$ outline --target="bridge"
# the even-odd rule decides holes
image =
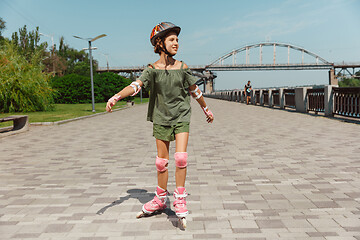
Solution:
[[[152,135],[152,124],[146,121],[147,104],[136,105],[127,109],[55,126],[31,127],[28,132],[0,139],[0,197],[1,201],[0,234],[2,239],[72,239],[76,240],[93,239],[206,239],[275,239],[279,240],[300,239],[356,239],[360,236],[359,201],[360,166],[359,159],[359,125],[346,123],[336,120],[245,104],[206,98],[207,103],[215,115],[214,124],[207,124],[203,113],[196,102],[192,100],[192,119],[188,149],[189,161],[186,185],[189,195],[187,201],[190,212],[186,232],[179,229],[172,204],[173,196],[169,197],[168,207],[163,214],[143,219],[134,218],[143,203],[153,198],[156,185],[156,171],[155,164],[156,152],[155,141]],[[174,160],[175,144],[171,142],[169,168],[169,193],[174,191]]]
[[[329,85],[337,85],[337,77],[345,75],[355,77],[356,71],[360,70],[360,63],[353,63],[349,64],[345,63],[332,63],[312,52],[300,47],[290,44],[274,42],[265,42],[245,46],[231,51],[218,58],[207,65],[193,66],[189,66],[195,75],[199,77],[198,85],[204,84],[204,92],[207,88],[211,93],[213,90],[213,82],[216,77],[215,71],[258,71],[281,70],[329,70]],[[113,72],[121,74],[128,77],[131,74],[139,75],[146,66],[134,66],[131,67],[98,68],[96,72]]]

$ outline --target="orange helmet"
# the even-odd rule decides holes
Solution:
[[[172,31],[179,35],[181,28],[177,26],[172,23],[168,22],[161,22],[161,23],[155,26],[152,31],[150,36],[150,40],[153,46],[155,46],[155,42],[156,38],[165,36],[168,33]]]

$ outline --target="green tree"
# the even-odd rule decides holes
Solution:
[[[0,39],[2,37],[2,33],[3,31],[6,27],[6,23],[0,16]]]
[[[24,27],[19,29],[19,32],[14,32],[12,35],[12,39],[11,41],[12,43],[20,54],[25,57],[26,60],[30,62],[36,60],[37,60],[39,64],[42,60],[42,56],[44,56],[45,50],[47,46],[47,43],[38,44],[40,40],[39,27],[35,27],[37,29],[29,32],[27,30],[26,24]],[[35,52],[40,53],[40,55],[38,59],[33,59]]]
[[[6,29],[6,23],[0,16],[0,47],[3,45],[6,39],[2,36],[2,32]]]
[[[32,31],[28,31],[26,25],[12,34],[11,40],[1,37],[1,33],[5,27],[5,21],[0,17],[0,46],[3,45],[2,42],[11,41],[15,48],[19,53],[19,54],[24,56],[27,61],[34,61],[33,57],[35,52],[41,52],[37,60],[42,63],[45,72],[60,76],[73,73],[84,76],[90,76],[90,63],[89,54],[82,50],[80,51],[70,47],[65,41],[64,37],[61,37],[58,49],[54,46],[50,52],[46,51],[48,44],[47,42],[40,43],[40,38],[39,27]],[[93,73],[95,76],[98,62],[93,58]]]
[[[45,52],[45,55],[42,61],[42,62],[44,66],[44,71],[48,73],[52,73],[54,77],[55,75],[59,76],[63,76],[67,67],[67,64],[64,58],[60,56],[55,51],[53,52]]]
[[[339,86],[342,87],[360,87],[360,79],[358,78],[359,79],[353,78],[344,78],[339,81]]]
[[[58,51],[58,55],[65,59],[67,68],[66,69],[64,73],[67,74],[71,74],[73,73],[84,76],[90,76],[90,61],[89,54],[87,53],[83,50],[80,51],[70,47],[65,42],[64,37],[61,37]],[[97,61],[93,59],[93,74],[95,74],[98,63]]]
[[[5,43],[0,50],[0,68],[1,72],[0,77],[0,112],[20,112],[43,111],[52,109],[53,97],[53,91],[49,83],[50,76],[42,71],[42,66],[39,60],[42,54],[42,50],[35,50],[31,58],[27,59],[19,53],[17,47],[10,43]]]

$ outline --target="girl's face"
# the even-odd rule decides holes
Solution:
[[[169,53],[175,55],[177,53],[179,46],[178,42],[178,38],[176,34],[177,33],[171,32],[166,36],[164,43],[166,48]]]

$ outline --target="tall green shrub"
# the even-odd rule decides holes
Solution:
[[[9,43],[6,43],[1,46],[0,53],[0,112],[21,112],[44,111],[52,109],[53,97],[53,91],[49,83],[50,76],[47,74],[42,72],[42,67],[39,60],[41,57],[42,52],[39,50],[35,51],[29,60],[26,60],[24,56],[19,53],[14,45]]]
[[[55,102],[58,103],[91,103],[91,83],[90,76],[88,77],[76,74],[71,74],[61,77],[56,77],[52,79],[52,87],[57,90],[57,95],[55,97]],[[94,74],[94,92],[95,102],[106,102],[110,98],[116,93],[131,83],[131,80],[125,78],[116,74],[112,73],[104,73],[100,74]],[[129,97],[124,100],[128,100],[133,99],[133,97]]]
[[[91,102],[91,98],[90,77],[87,77],[75,74],[70,74],[62,77],[55,77],[52,81],[52,88],[56,89],[57,93],[55,97],[55,103],[87,103]]]
[[[131,80],[114,73],[109,72],[107,73],[96,74],[95,79],[95,86],[97,87],[97,91],[95,91],[95,95],[96,95],[100,102],[106,102],[115,94],[127,86],[131,83]],[[123,100],[131,100],[134,98],[132,97],[128,97]]]

